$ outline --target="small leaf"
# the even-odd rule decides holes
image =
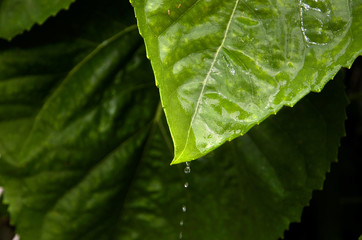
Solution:
[[[206,154],[227,141],[246,133],[253,126],[261,122],[271,114],[276,113],[285,105],[292,106],[310,91],[320,91],[342,66],[350,66],[354,59],[362,53],[362,1],[277,1],[269,2],[255,1],[187,0],[179,2],[170,1],[134,0],[133,4],[141,35],[145,38],[147,53],[151,61],[167,119],[175,146],[175,155],[172,164],[193,160]]]
[[[35,24],[41,24],[48,18],[55,15],[59,11],[63,9],[67,9],[71,3],[76,0],[49,1],[45,0],[2,0],[0,6],[0,37],[5,38],[9,40],[18,34],[22,33],[23,31],[28,30]]]

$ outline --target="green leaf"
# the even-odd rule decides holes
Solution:
[[[148,55],[151,61],[175,148],[174,164],[192,160],[202,156],[229,140],[246,133],[253,126],[260,123],[271,114],[275,113],[285,105],[292,106],[310,91],[320,91],[342,66],[350,66],[355,58],[362,53],[362,1],[280,1],[223,1],[187,0],[178,2],[159,0],[138,0],[132,2],[138,22],[140,33],[144,37]]]
[[[127,3],[115,3],[111,0],[106,1],[100,6],[97,1],[79,1],[72,5],[72,11],[60,13],[56,19],[51,19],[39,29],[22,35],[10,43],[0,40],[0,119],[2,127],[0,135],[9,140],[3,142],[3,147],[11,156],[20,154],[19,147],[23,145],[25,140],[24,136],[31,130],[35,118],[38,112],[43,106],[44,102],[70,71],[75,66],[106,39],[113,36],[134,22],[132,14],[129,14],[130,8]],[[58,31],[61,27],[64,31]],[[67,25],[65,29],[63,24]]]
[[[23,239],[79,239],[81,232],[94,228],[94,232],[88,232],[88,239],[94,239],[91,234],[100,235],[104,229],[95,227],[99,219],[105,219],[114,209],[107,207],[107,201],[121,200],[128,190],[128,185],[132,178],[131,174],[138,166],[139,148],[142,148],[153,118],[154,110],[158,103],[157,92],[144,89],[152,85],[152,75],[143,58],[145,52],[137,50],[142,43],[134,25],[104,42],[72,69],[63,81],[48,95],[36,116],[31,119],[23,119],[16,111],[16,121],[4,118],[0,126],[2,139],[0,149],[4,156],[1,160],[1,174],[7,178],[4,184],[6,190],[5,201],[10,204],[10,211],[12,219]],[[25,89],[12,78],[6,81],[2,89],[9,94],[0,99],[5,102],[16,92]],[[82,212],[93,211],[91,218],[73,220]],[[21,96],[30,98],[38,90],[33,88]],[[15,126],[25,128],[26,131],[16,132]],[[88,191],[95,191],[93,196],[81,194]],[[100,202],[105,205],[106,209],[98,209]],[[42,86],[41,82],[31,86]],[[64,223],[72,222],[72,227]],[[68,213],[64,218],[61,214]],[[107,184],[101,186],[96,183]],[[73,234],[74,229],[78,232]]]
[[[42,24],[48,18],[55,15],[59,11],[63,9],[68,9],[71,3],[76,0],[59,0],[55,1],[39,0],[2,0],[0,4],[0,37],[10,40],[10,39],[26,30],[30,30],[31,27],[35,24]]]

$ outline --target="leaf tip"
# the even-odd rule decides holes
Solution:
[[[175,165],[183,162],[179,160],[180,159],[175,157],[172,161],[171,160],[170,166]]]

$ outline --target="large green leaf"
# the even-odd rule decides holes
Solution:
[[[80,1],[72,6],[72,11],[60,13],[56,19],[50,19],[41,29],[24,34],[11,43],[0,40],[0,119],[2,127],[0,135],[8,140],[2,143],[5,151],[12,155],[20,154],[19,147],[23,145],[25,140],[24,136],[30,131],[38,111],[42,108],[45,100],[49,95],[60,83],[68,73],[75,66],[106,39],[114,35],[132,23],[134,17],[129,13],[130,9],[127,3],[116,3],[112,0],[107,0],[100,6],[97,1]]]
[[[353,61],[362,51],[362,1],[335,0],[317,1],[305,0],[297,1],[257,1],[187,0],[178,2],[163,0],[133,0],[133,4],[140,31],[145,40],[148,55],[151,61],[175,147],[174,164],[195,159],[204,155],[225,142],[245,133],[253,126],[259,123],[272,113],[276,113],[283,105],[293,105],[310,91],[320,91],[342,66],[350,66]]]
[[[3,38],[9,39],[9,40],[18,34],[30,29],[34,24],[42,24],[48,17],[53,16],[62,9],[67,9],[74,0],[59,0],[55,1],[41,0],[2,0],[0,3],[0,37]]]
[[[0,149],[3,154],[0,173],[6,179],[3,183],[6,190],[6,202],[10,204],[11,217],[23,239],[79,239],[83,232],[87,232],[87,239],[93,239],[101,234],[107,226],[97,227],[98,221],[106,219],[114,209],[106,201],[121,201],[128,189],[128,185],[132,178],[131,172],[137,169],[139,153],[142,148],[153,118],[154,110],[158,103],[157,92],[150,90],[145,93],[144,88],[152,86],[152,75],[148,66],[143,59],[144,51],[137,50],[142,43],[134,25],[104,42],[72,69],[63,81],[53,90],[41,81],[42,77],[33,77],[40,81],[33,84],[27,89],[15,79],[7,79],[1,88],[5,94],[1,95],[2,102],[11,101],[22,92],[23,103],[33,106],[29,99],[38,92],[48,93],[47,98],[42,98],[43,104],[38,113],[32,109],[36,116],[31,118],[23,117],[22,111],[9,106],[6,113],[2,111],[0,128],[1,142]],[[92,217],[84,219],[77,216],[82,212],[92,211]],[[83,192],[94,191],[92,197]],[[98,203],[105,204],[105,208],[99,208]],[[7,111],[12,114],[11,118],[7,118]],[[62,214],[68,212],[64,219]],[[116,223],[118,218],[112,218]]]

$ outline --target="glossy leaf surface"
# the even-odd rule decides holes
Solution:
[[[140,31],[145,40],[148,55],[151,61],[175,147],[174,164],[195,159],[204,155],[227,141],[245,133],[253,126],[259,123],[272,113],[276,113],[283,105],[293,105],[310,91],[320,91],[342,66],[350,66],[353,61],[362,51],[362,1],[343,0],[339,1],[255,1],[187,0],[178,2],[172,1],[132,0]]]
[[[67,9],[71,3],[76,0],[58,0],[54,1],[40,0],[2,0],[0,3],[0,38],[11,39],[18,34],[30,29],[34,24],[41,24],[48,18],[55,15],[59,11],[63,9]]]

